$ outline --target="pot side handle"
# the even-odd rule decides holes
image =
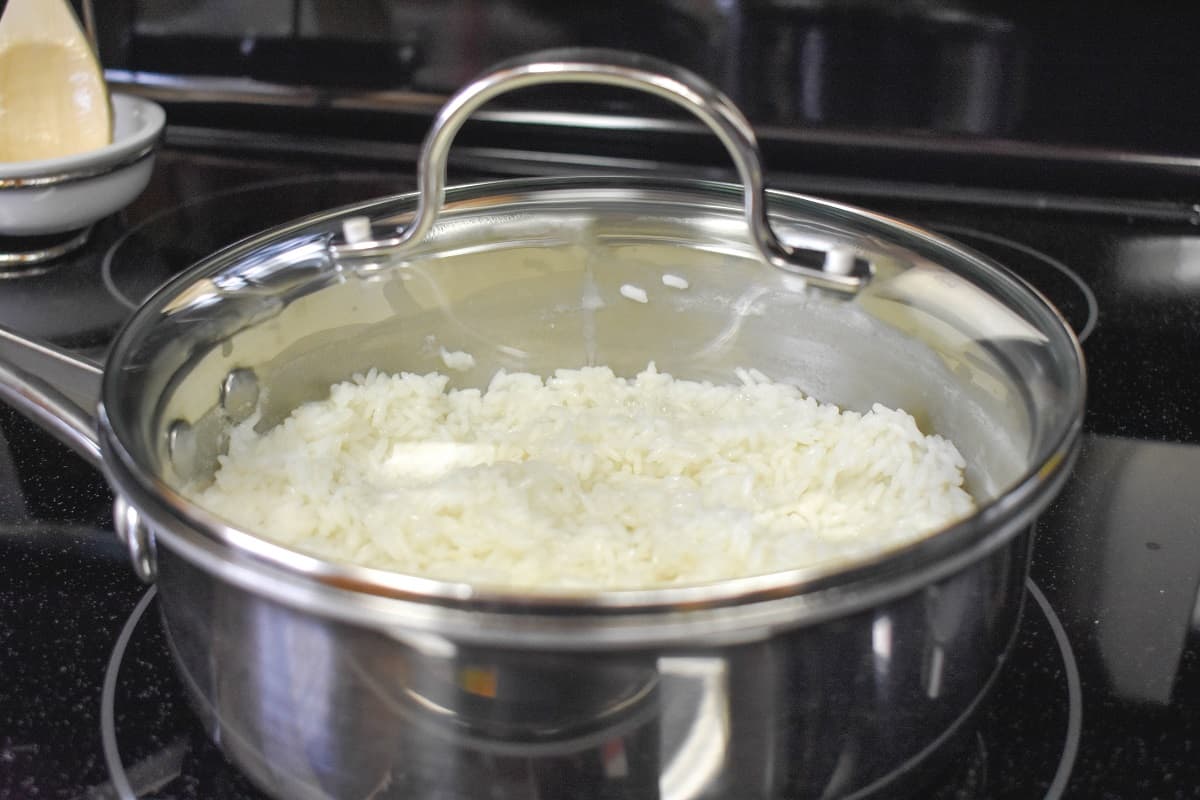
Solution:
[[[48,343],[26,338],[0,325],[0,398],[78,453],[97,469],[102,467],[96,415],[99,404],[102,367],[96,362]]]

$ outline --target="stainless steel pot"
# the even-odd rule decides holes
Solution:
[[[545,53],[501,67],[462,90],[439,116],[420,160],[420,191],[315,216],[244,241],[195,266],[150,297],[118,335],[104,368],[6,332],[0,338],[0,394],[103,468],[116,493],[116,526],[141,577],[158,582],[163,623],[184,683],[216,741],[257,784],[277,797],[887,797],[945,756],[984,698],[1016,631],[1032,521],[1066,479],[1081,427],[1085,378],[1079,345],[1059,315],[1020,279],[956,244],[895,220],[818,199],[764,191],[752,130],[728,101],[696,77],[659,62],[605,51]],[[736,366],[751,366],[843,407],[898,406],[959,445],[979,508],[972,516],[919,542],[849,564],[808,568],[712,584],[639,591],[532,593],[448,583],[323,561],[234,527],[187,500],[181,487],[211,475],[228,426],[259,408],[265,427],[359,370],[436,370],[439,348],[471,351],[478,365],[454,379],[460,385],[482,385],[498,367],[538,372],[595,362],[629,375],[651,360],[677,376],[727,381]],[[693,110],[728,145],[745,186],[632,178],[506,181],[442,190],[445,154],[458,125],[482,102],[509,88],[552,81],[605,83],[648,90]],[[644,288],[650,302],[637,303],[619,293],[625,283]],[[686,291],[662,286],[664,272],[687,279]]]

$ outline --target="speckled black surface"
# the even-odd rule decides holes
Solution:
[[[1061,620],[1082,679],[1082,728],[1066,798],[1200,798],[1200,645],[1192,619],[1200,573],[1200,492],[1193,489],[1200,470],[1200,276],[1200,232],[1187,222],[1016,209],[1003,210],[850,196],[850,200],[936,227],[1008,265],[1043,291],[1086,338],[1090,391],[1084,448],[1072,482],[1039,525],[1032,574],[1055,612],[1052,622],[1031,599],[1012,658],[982,718],[974,744],[927,791],[932,798],[1041,798],[1053,787],[1068,741],[1069,670],[1052,626]],[[111,498],[101,479],[87,465],[4,407],[0,407],[0,798],[114,798],[101,746],[99,712],[104,670],[121,629],[146,587],[135,580],[111,531]],[[170,273],[228,241],[301,213],[387,192],[397,185],[392,178],[360,175],[168,151],[147,194],[121,216],[102,223],[91,248],[57,274],[0,284],[0,314],[7,324],[97,352],[119,322],[124,306],[109,285],[134,298]],[[183,700],[152,605],[133,633],[117,682],[115,729],[122,762],[142,796],[162,799],[259,797],[206,737]],[[1094,293],[1100,313],[1092,319],[1086,289],[1060,268],[1026,251],[1030,244],[1073,270]],[[29,313],[52,296],[55,315]],[[186,199],[191,204],[175,215],[159,212]],[[242,185],[250,191],[204,198]]]

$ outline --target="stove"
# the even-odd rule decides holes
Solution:
[[[1200,798],[1200,429],[1200,159],[1194,151],[1196,110],[1176,100],[1194,69],[1190,34],[1200,9],[1171,25],[1133,10],[1081,19],[1072,11],[987,12],[988,3],[932,2],[884,12],[871,4],[700,2],[616,2],[569,13],[541,0],[363,3],[360,15],[332,14],[332,4],[239,4],[116,0],[99,40],[110,82],[166,104],[169,126],[151,183],[133,205],[95,225],[83,247],[33,271],[0,273],[0,324],[100,359],[130,310],[167,278],[242,237],[309,213],[415,188],[413,157],[439,96],[497,58],[539,46],[583,43],[635,47],[702,71],[747,110],[761,134],[769,185],[854,203],[928,227],[990,257],[1026,280],[1058,308],[1083,343],[1090,385],[1081,453],[1067,487],[1038,522],[1020,627],[1010,654],[962,746],[914,787],[911,796],[936,800]],[[210,740],[188,705],[157,616],[155,590],[137,581],[112,527],[112,493],[85,461],[0,404],[0,799],[239,800],[263,797]],[[452,153],[451,184],[503,176],[618,172],[726,178],[725,155],[709,136],[652,106],[559,91],[485,110],[464,129]],[[490,763],[492,772],[455,779],[451,797],[564,797],[564,777],[537,775],[509,757]],[[638,748],[658,734],[633,727],[621,742],[632,770]],[[1129,51],[1139,70],[1088,61],[1092,54]],[[1096,98],[1108,91],[1118,111]]]
[[[1183,211],[1176,220],[1129,212],[1058,210],[905,197],[879,182],[868,197],[851,192],[842,197],[925,225],[990,256],[1028,281],[1060,309],[1083,343],[1089,367],[1090,393],[1081,458],[1066,490],[1039,522],[1019,637],[965,751],[921,789],[928,798],[1073,798],[1192,797],[1200,790],[1200,637],[1196,604],[1200,570],[1200,495],[1187,484],[1200,470],[1200,382],[1191,366],[1200,360],[1200,232]],[[154,590],[137,582],[111,529],[111,497],[102,479],[67,450],[5,407],[0,419],[0,676],[0,798],[256,798],[261,796],[208,739],[185,701],[155,614]],[[149,190],[135,205],[97,225],[87,246],[38,274],[12,275],[0,282],[0,312],[11,327],[99,356],[126,314],[162,281],[225,243],[306,213],[413,187],[410,172],[262,158],[166,147]]]

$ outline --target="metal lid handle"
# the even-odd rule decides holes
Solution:
[[[423,145],[417,167],[419,194],[417,208],[411,224],[394,237],[340,242],[330,248],[336,258],[357,259],[397,255],[416,245],[429,233],[443,204],[447,155],[453,139],[467,118],[484,104],[503,93],[530,86],[563,83],[590,83],[635,89],[661,97],[691,111],[715,133],[731,155],[744,187],[744,211],[754,244],[768,264],[803,277],[815,286],[844,293],[857,293],[870,278],[870,267],[860,259],[846,259],[842,253],[832,257],[823,251],[795,248],[779,241],[769,223],[761,163],[756,138],[750,124],[729,98],[694,73],[659,59],[619,51],[573,48],[538,52],[503,63],[466,86],[449,99],[435,119]]]

